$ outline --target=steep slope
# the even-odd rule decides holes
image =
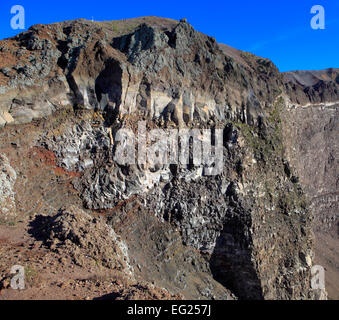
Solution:
[[[339,192],[338,166],[339,106],[339,69],[327,69],[329,70],[289,72],[284,74],[287,91],[291,93],[291,100],[285,114],[284,126],[286,151],[287,157],[295,169],[303,186],[314,216],[314,228],[316,239],[316,262],[326,268],[326,284],[328,289],[329,297],[335,299],[339,298],[339,282],[338,272],[339,262],[337,253],[339,246],[338,196]]]
[[[306,91],[293,75],[291,82],[286,84],[286,75],[281,75],[271,61],[218,44],[215,40],[194,30],[188,23],[159,18],[147,17],[115,22],[92,22],[80,20],[48,25],[37,25],[11,39],[0,41],[0,109],[2,125],[0,151],[7,167],[11,166],[17,174],[15,186],[11,196],[15,198],[16,210],[11,217],[2,212],[4,222],[29,221],[33,225],[30,235],[38,242],[41,232],[35,229],[41,216],[55,216],[61,207],[73,205],[93,215],[101,215],[127,248],[124,256],[117,253],[118,260],[127,255],[136,281],[153,282],[156,286],[191,299],[306,299],[323,298],[325,293],[310,287],[310,269],[313,263],[312,217],[302,187],[298,182],[298,157],[290,156],[293,145],[289,140],[286,119],[293,101],[327,102],[328,96]],[[195,162],[193,154],[185,163],[172,162],[158,163],[120,163],[117,158],[119,148],[124,144],[133,146],[133,138],[144,129],[148,134],[147,149],[154,154],[163,154],[163,145],[155,144],[155,150],[148,148],[164,132],[154,131],[153,139],[149,135],[151,129],[210,129],[216,156],[210,163]],[[337,83],[330,81],[323,85],[324,91],[331,92],[330,99],[335,99]],[[144,150],[132,147],[132,153],[140,156]],[[128,134],[124,143],[120,136],[122,128]],[[198,136],[194,143],[205,140]],[[40,248],[47,248],[43,240]]]

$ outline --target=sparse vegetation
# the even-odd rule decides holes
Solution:
[[[25,283],[27,283],[30,287],[37,286],[41,279],[39,274],[33,267],[29,266],[25,266],[24,271],[25,269]]]
[[[240,122],[236,122],[235,125],[240,129],[243,136],[248,145],[253,151],[254,155],[257,160],[261,160],[266,161],[270,159],[275,155],[278,156],[282,154],[283,150],[283,144],[282,146],[280,127],[279,125],[273,125],[273,127],[268,127],[267,133],[263,134],[258,133],[256,129],[252,127],[245,123]],[[277,123],[276,121],[273,123]]]
[[[2,218],[0,218],[0,225],[9,226],[14,226],[18,223],[13,219],[10,219],[10,220]]]

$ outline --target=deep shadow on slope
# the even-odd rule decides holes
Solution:
[[[248,242],[243,235],[244,227],[239,219],[235,218],[225,224],[218,238],[217,238],[215,247],[210,260],[210,266],[214,278],[224,286],[236,294],[239,299],[250,299],[259,300],[263,299],[261,287],[256,271],[251,260],[251,250],[248,245]]]

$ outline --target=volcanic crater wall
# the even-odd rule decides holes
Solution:
[[[87,211],[103,210],[107,215],[107,221],[122,237],[134,259],[131,263],[149,271],[140,273],[141,278],[153,277],[160,284],[193,298],[225,298],[236,297],[246,299],[310,299],[322,297],[324,292],[310,289],[310,269],[313,262],[312,218],[303,190],[294,171],[295,165],[286,150],[286,127],[283,122],[286,111],[293,101],[326,101],[298,84],[287,82],[271,61],[240,51],[236,59],[213,39],[196,31],[186,22],[176,23],[166,28],[150,23],[141,23],[131,31],[117,35],[96,23],[85,21],[74,21],[50,25],[39,25],[13,38],[1,42],[1,56],[13,62],[11,67],[1,64],[0,110],[2,125],[17,125],[53,116],[54,112],[69,108],[74,110],[73,119],[65,119],[56,132],[42,132],[38,144],[54,153],[58,165],[66,170],[80,173],[71,181]],[[179,128],[222,129],[224,133],[223,150],[224,161],[222,173],[212,176],[205,175],[202,166],[167,164],[157,168],[147,168],[136,165],[122,165],[113,160],[117,145],[115,138],[119,128],[129,128],[136,134],[139,120],[146,121],[148,129],[161,128]],[[334,100],[336,93],[333,84],[326,83],[324,90],[333,90],[330,99]],[[99,114],[101,118],[94,124],[94,116]],[[146,259],[140,253],[144,249]]]

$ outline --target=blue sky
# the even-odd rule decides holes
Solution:
[[[0,0],[0,39],[18,34],[18,30],[11,30],[10,21],[13,15],[9,12],[13,5],[21,5],[25,8],[26,28],[38,23],[49,23],[80,18],[100,20],[113,20],[151,15],[178,19],[186,17],[195,29],[214,37],[220,42],[242,50],[249,51],[257,55],[271,59],[281,71],[298,70],[314,70],[332,67],[339,68],[339,0],[262,0],[186,1],[169,0],[165,1],[131,0],[124,1],[104,0],[89,1],[83,0],[32,1],[24,0]],[[313,5],[322,5],[325,10],[325,30],[313,30],[309,24],[313,15],[310,11]]]

